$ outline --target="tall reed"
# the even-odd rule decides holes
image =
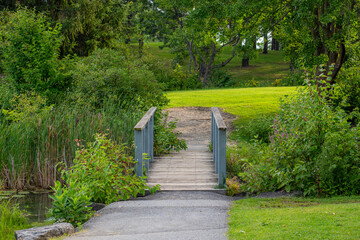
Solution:
[[[16,121],[9,121],[0,116],[0,173],[5,187],[11,189],[22,189],[31,187],[48,188],[53,185],[54,181],[59,178],[56,167],[58,163],[63,163],[65,167],[69,167],[72,163],[75,153],[76,148],[85,143],[93,141],[94,134],[99,132],[108,133],[109,137],[117,143],[124,143],[128,145],[131,152],[133,145],[133,128],[136,123],[141,117],[143,111],[118,109],[117,105],[109,102],[105,104],[100,110],[92,110],[88,107],[75,105],[71,106],[62,105],[54,108],[47,112],[37,114],[27,119]]]

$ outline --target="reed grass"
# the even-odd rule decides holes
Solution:
[[[25,119],[17,121],[9,121],[0,115],[0,172],[4,187],[8,189],[23,189],[31,187],[44,188],[49,188],[60,177],[57,168],[58,163],[62,163],[66,167],[71,166],[75,153],[76,148],[88,142],[93,141],[94,134],[99,132],[106,133],[115,143],[126,143],[129,147],[129,153],[133,149],[133,127],[141,117],[143,111],[126,110],[118,109],[117,105],[109,102],[104,104],[102,108],[96,111],[85,107],[64,105],[54,108],[46,113],[36,114]]]

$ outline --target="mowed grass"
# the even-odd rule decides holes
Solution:
[[[293,240],[316,239],[360,239],[360,197],[340,197],[342,198],[320,199],[286,198],[270,199],[257,199],[253,198],[240,200],[234,202],[230,210],[229,226],[228,235],[230,240],[243,239],[289,239]]]
[[[281,97],[295,93],[296,87],[260,87],[258,88],[242,88],[220,89],[193,90],[191,91],[179,91],[167,92],[166,95],[170,100],[170,102],[167,106],[167,108],[180,107],[217,107],[221,108],[226,112],[230,113],[238,117],[235,124],[248,121],[259,115],[266,115],[275,113],[278,110]]]

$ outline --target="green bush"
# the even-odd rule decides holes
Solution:
[[[71,223],[75,226],[83,223],[91,216],[90,205],[90,201],[104,203],[108,204],[120,200],[128,200],[130,196],[137,197],[138,193],[144,195],[147,188],[153,193],[160,189],[158,185],[150,188],[146,185],[145,177],[140,178],[135,175],[134,169],[135,163],[134,159],[126,154],[124,145],[115,144],[104,135],[100,134],[96,134],[94,143],[89,143],[87,148],[80,148],[76,153],[76,157],[72,166],[67,170],[63,168],[62,174],[65,185],[63,187],[58,180],[53,189],[56,193],[51,197],[54,201],[49,215],[59,221],[66,221]]]
[[[351,113],[355,110],[360,108],[360,67],[352,67],[347,69],[342,72],[337,80],[337,84],[335,90],[333,98],[336,105],[341,107],[347,113]],[[360,120],[357,118],[352,120],[354,123]]]
[[[259,158],[259,155],[261,155],[261,150],[260,146],[254,146],[253,144],[242,141],[240,141],[238,146],[235,146],[227,147],[226,153],[227,163],[226,161],[227,177],[230,179],[238,175],[239,173],[244,171],[249,161],[256,163]]]
[[[202,84],[199,80],[197,74],[190,74],[182,70],[181,66],[178,64],[175,65],[175,67],[171,67],[170,64],[150,56],[145,56],[142,60],[149,68],[154,74],[156,81],[162,86],[163,90],[168,91],[178,90],[195,89],[201,88]]]
[[[67,178],[78,181],[82,185],[87,186],[87,192],[93,202],[109,203],[120,200],[127,200],[131,196],[135,197],[139,194],[145,194],[145,190],[148,189],[144,178],[140,178],[136,176],[134,170],[135,160],[126,153],[126,147],[123,145],[115,144],[104,135],[97,134],[95,137],[95,142],[88,144],[88,147],[77,151],[76,157],[74,161],[74,165],[70,168]],[[151,191],[157,188],[150,189]]]
[[[220,68],[216,68],[211,71],[211,74],[209,80],[208,87],[215,87],[219,88],[226,87],[233,87],[235,83],[233,79],[232,75],[228,74],[225,70],[223,70]]]
[[[89,56],[80,60],[76,65],[72,73],[74,79],[76,79],[75,83],[74,98],[79,102],[83,102],[90,105],[94,108],[101,108],[104,102],[110,100],[116,104],[121,108],[132,109],[134,112],[137,109],[146,110],[153,106],[164,106],[168,101],[164,95],[159,85],[155,80],[154,74],[150,71],[146,65],[141,63],[139,59],[132,56],[122,50],[99,49]]]
[[[159,155],[163,153],[168,153],[172,150],[177,151],[188,148],[184,139],[179,139],[180,132],[176,132],[176,122],[171,121],[169,122],[167,121],[168,113],[165,114],[158,110],[155,117],[154,136],[154,154]]]
[[[54,194],[49,196],[53,199],[53,203],[52,207],[48,213],[49,216],[57,221],[62,222],[68,222],[77,227],[79,226],[90,218],[92,214],[90,205],[91,203],[90,201],[91,197],[87,193],[87,186],[80,183],[74,179],[68,179],[68,183],[66,186],[62,186],[60,182],[58,181],[55,182],[55,187],[51,188],[54,190]]]
[[[60,46],[62,39],[60,35],[61,25],[52,26],[48,23],[43,15],[34,13],[36,12],[25,8],[21,8],[11,14],[5,25],[0,28],[0,35],[4,40],[1,49],[4,69],[7,76],[13,83],[17,91],[34,91],[46,97],[50,100],[55,101],[58,94],[66,89],[69,85],[69,81],[61,71],[62,67],[58,59]]]
[[[350,121],[352,116],[347,114],[339,107],[335,108],[331,105],[329,98],[333,95],[333,91],[328,92],[324,87],[320,93],[314,85],[306,88],[300,88],[297,95],[289,97],[282,101],[279,114],[274,121],[270,138],[271,142],[261,162],[257,164],[248,164],[247,169],[240,176],[246,189],[252,191],[270,191],[284,189],[288,191],[297,190],[303,191],[304,195],[351,195],[360,193],[360,148],[359,144],[360,136],[359,126],[352,127]]]
[[[236,129],[234,133],[237,139],[242,139],[248,141],[254,140],[263,142],[264,143],[269,143],[270,141],[269,136],[273,122],[273,119],[276,117],[273,115],[260,115],[248,122],[243,124]]]

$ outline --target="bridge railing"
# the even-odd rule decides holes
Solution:
[[[135,159],[136,163],[135,170],[137,176],[143,176],[143,166],[145,166],[147,172],[149,169],[149,162],[153,161],[154,127],[154,115],[157,109],[156,107],[151,107],[148,111],[143,117],[136,125],[134,128],[135,136]],[[146,159],[144,156],[145,152],[147,155]]]
[[[224,121],[217,107],[211,107],[211,140],[213,151],[213,159],[215,163],[215,170],[218,175],[218,184],[220,188],[224,187],[226,180],[226,126]]]

